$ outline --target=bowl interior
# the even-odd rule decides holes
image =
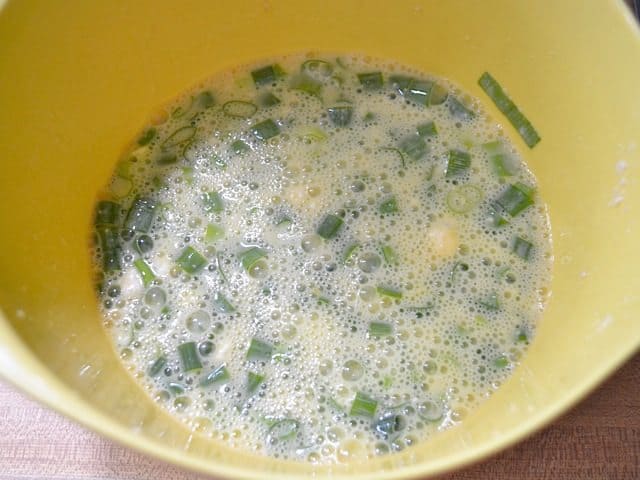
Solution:
[[[621,2],[514,2],[506,0],[468,1],[324,2],[217,1],[161,2],[90,2],[71,0],[62,8],[53,1],[10,1],[0,13],[0,233],[0,373],[44,402],[112,438],[175,463],[224,476],[259,478],[308,474],[374,478],[395,478],[434,473],[458,466],[511,443],[569,406],[640,345],[640,282],[637,240],[640,236],[640,95],[640,35]],[[92,209],[96,194],[106,182],[123,147],[159,105],[213,73],[236,64],[279,54],[307,50],[362,53],[393,59],[448,78],[483,101],[499,122],[505,122],[475,83],[482,72],[489,71],[501,82],[542,134],[541,144],[529,151],[509,125],[503,125],[539,179],[541,194],[550,207],[555,257],[551,300],[530,351],[511,379],[461,426],[400,454],[362,464],[319,468],[246,455],[194,436],[154,406],[119,363],[100,324],[91,278],[88,250]]]

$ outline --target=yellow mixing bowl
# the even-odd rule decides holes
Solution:
[[[281,479],[308,476],[373,480],[424,476],[455,468],[501,449],[533,431],[573,404],[640,346],[640,184],[640,33],[621,1],[416,0],[394,1],[335,0],[319,2],[261,0],[119,1],[87,1],[9,0],[0,13],[0,374],[35,398],[107,437],[172,463],[227,478]],[[530,351],[511,379],[462,425],[402,453],[359,464],[320,467],[251,456],[193,435],[152,404],[119,362],[101,325],[90,275],[89,236],[95,193],[104,186],[120,153],[156,107],[217,70],[270,55],[311,49],[362,53],[393,59],[448,78],[484,101],[497,120],[504,120],[475,83],[486,69],[501,82],[538,129],[543,141],[530,151],[507,123],[504,130],[514,139],[539,180],[541,195],[549,203],[555,247],[552,298]]]

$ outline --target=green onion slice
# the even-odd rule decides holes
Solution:
[[[223,104],[222,109],[223,113],[229,117],[245,119],[252,117],[256,113],[258,109],[257,105],[250,102],[238,100],[232,100]]]
[[[458,118],[462,120],[470,120],[476,115],[473,111],[465,106],[462,102],[455,97],[450,94],[447,100],[449,112],[453,117]]]
[[[239,257],[245,271],[249,272],[256,263],[263,258],[267,257],[267,252],[259,247],[252,247],[247,250],[241,253]]]
[[[99,201],[96,207],[95,216],[95,220],[94,222],[96,226],[105,225],[115,225],[117,222],[120,210],[120,206],[118,203],[110,201]]]
[[[391,196],[382,201],[378,209],[381,214],[390,214],[398,212],[398,208],[397,201],[395,196]]]
[[[191,140],[195,137],[197,129],[193,126],[184,126],[176,130],[170,135],[162,142],[161,147],[164,150],[183,144]]]
[[[376,337],[380,337],[390,335],[392,332],[392,325],[388,323],[384,322],[370,322],[368,330],[369,335]]]
[[[454,177],[465,173],[469,169],[471,162],[471,158],[469,153],[463,151],[457,150],[450,150],[447,155],[447,159],[446,176],[448,178]]]
[[[137,142],[139,146],[144,146],[148,144],[155,138],[157,134],[157,130],[154,127],[147,129],[139,138]]]
[[[368,395],[362,392],[357,392],[349,413],[352,416],[361,416],[370,417],[370,418],[374,416],[377,408],[377,401],[372,398]]]
[[[284,70],[277,64],[273,64],[252,71],[251,75],[256,86],[259,87],[268,84],[272,84],[285,74]]]
[[[350,263],[355,255],[356,251],[360,248],[360,244],[358,243],[353,243],[346,248],[344,253],[343,256],[343,263],[345,264]]]
[[[103,264],[103,270],[106,272],[121,270],[121,253],[122,249],[120,243],[119,235],[117,230],[115,227],[108,225],[102,225],[97,228],[98,237],[101,249]]]
[[[139,274],[142,280],[145,287],[147,287],[154,281],[156,277],[154,273],[148,264],[142,259],[136,259],[133,263]]]
[[[215,292],[213,298],[213,304],[214,308],[217,312],[227,314],[235,312],[236,310],[235,308],[221,292]]]
[[[334,238],[338,233],[344,222],[342,218],[336,215],[332,214],[327,214],[324,218],[320,225],[317,227],[316,233],[326,240]]]
[[[223,228],[217,225],[213,224],[208,224],[206,228],[204,238],[207,243],[212,243],[225,237],[225,232]]]
[[[515,104],[507,95],[499,84],[488,72],[484,72],[478,81],[480,86],[518,132],[529,148],[533,148],[541,139],[537,132],[531,123]]]
[[[417,132],[420,137],[428,137],[437,135],[437,129],[435,124],[432,120],[428,122],[424,123],[417,126]]]
[[[427,153],[428,149],[427,145],[423,138],[417,135],[412,135],[407,137],[401,141],[398,148],[403,154],[416,161],[420,159]]]
[[[271,439],[281,441],[285,441],[293,438],[299,430],[300,426],[298,420],[286,418],[275,422],[269,429],[268,433],[268,437]]]
[[[514,217],[534,203],[533,200],[534,189],[519,182],[515,184],[509,185],[506,189],[495,202],[494,206],[495,206],[498,213],[505,212],[511,216]]]
[[[214,191],[206,192],[202,196],[203,203],[205,207],[205,211],[210,212],[219,213],[224,210],[224,203],[222,199],[218,193]]]
[[[519,236],[516,236],[513,242],[512,247],[512,252],[524,260],[528,260],[531,254],[533,248],[533,244]]]
[[[188,373],[202,369],[202,365],[197,352],[196,343],[194,342],[187,342],[178,346],[178,352],[180,357],[184,372]]]
[[[280,133],[280,129],[276,122],[271,119],[267,119],[254,125],[252,128],[252,132],[256,138],[264,141],[276,136]]]
[[[265,378],[264,375],[258,374],[250,371],[247,375],[247,391],[252,394],[263,382]]]
[[[258,97],[258,102],[261,106],[266,108],[274,106],[280,104],[281,100],[271,92],[266,92]]]
[[[130,208],[126,219],[124,225],[125,230],[137,233],[147,233],[151,227],[157,206],[157,203],[152,199],[144,197],[137,197]]]
[[[454,213],[462,214],[467,213],[477,206],[482,201],[483,195],[482,191],[477,186],[466,184],[456,186],[447,193],[446,200],[447,207]]]
[[[370,72],[368,73],[363,73],[357,74],[358,79],[361,85],[367,90],[378,90],[382,88],[384,84],[383,76],[381,72]]]
[[[385,296],[396,299],[401,299],[403,296],[402,292],[398,290],[384,286],[379,286],[376,287],[376,289],[377,293],[382,296]]]
[[[246,355],[247,360],[266,360],[270,359],[273,352],[273,346],[270,344],[261,340],[252,337]]]
[[[393,250],[392,246],[384,245],[381,247],[382,253],[386,263],[392,265],[397,265],[398,263],[398,258],[397,253]]]
[[[206,258],[191,246],[187,246],[182,252],[178,258],[177,262],[182,268],[186,273],[193,274],[199,271],[205,266],[207,262]]]
[[[158,375],[164,368],[167,362],[167,358],[163,355],[161,355],[151,364],[149,368],[148,373],[150,377],[154,377]]]
[[[327,109],[328,114],[329,118],[334,125],[339,127],[343,127],[349,125],[351,121],[353,113],[353,107],[349,106],[335,106]]]

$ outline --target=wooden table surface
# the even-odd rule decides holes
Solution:
[[[442,480],[596,480],[640,480],[640,353],[578,406],[541,432],[513,448],[484,462],[443,478]],[[205,477],[182,471],[131,451],[102,438],[29,400],[9,386],[0,383],[0,480],[201,480]]]

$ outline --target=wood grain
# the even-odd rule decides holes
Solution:
[[[442,478],[441,480],[640,480],[640,353],[577,407],[546,429],[511,449],[482,463]],[[0,384],[0,480],[201,480],[205,478],[164,464],[136,453],[102,438],[27,399],[9,386]]]

